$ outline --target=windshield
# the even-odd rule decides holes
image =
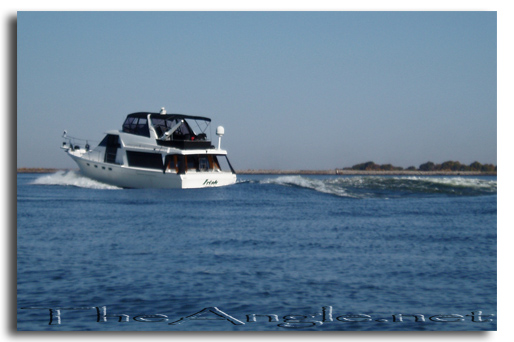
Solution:
[[[156,131],[158,137],[161,137],[164,133],[168,131],[178,124],[184,120],[176,119],[169,119],[153,118],[151,120],[153,126]],[[191,130],[188,124],[184,121],[174,132],[174,137],[179,139],[179,136],[191,135],[195,135],[194,131]]]
[[[149,137],[150,135],[146,118],[131,117],[127,117],[123,125],[123,132],[125,132]]]

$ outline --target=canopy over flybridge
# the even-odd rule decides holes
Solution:
[[[128,113],[127,117],[138,118],[146,118],[150,113],[150,118],[170,120],[177,119],[184,119],[201,120],[209,122],[211,122],[211,119],[206,117],[189,115],[185,114],[180,114],[176,113],[170,114],[166,114],[147,112],[137,112],[129,114]]]
[[[160,112],[137,112],[128,114],[122,126],[122,132],[133,134],[150,138],[151,136],[156,137],[156,141],[157,145],[174,147],[182,149],[200,149],[211,148],[211,143],[206,131],[210,127],[211,119],[206,117],[175,113],[167,114],[163,107]]]

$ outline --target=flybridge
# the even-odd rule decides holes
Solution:
[[[161,146],[175,147],[181,149],[206,149],[213,148],[211,141],[207,135],[207,131],[210,126],[211,119],[206,117],[181,114],[166,114],[164,110],[159,113],[137,112],[128,115],[122,127],[123,132],[156,139],[156,143]]]

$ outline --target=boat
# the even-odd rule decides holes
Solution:
[[[227,157],[227,151],[221,149],[221,137],[225,134],[222,126],[217,127],[218,147],[214,146],[209,137],[211,119],[206,117],[181,114],[168,114],[163,106],[159,112],[136,112],[127,115],[121,130],[113,130],[105,132],[105,138],[92,150],[88,141],[68,136],[65,130],[63,134],[64,141],[61,147],[77,164],[82,174],[87,177],[104,183],[124,188],[192,188],[219,187],[236,183],[236,174]],[[77,140],[85,142],[82,146]]]

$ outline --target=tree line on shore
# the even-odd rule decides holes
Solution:
[[[462,164],[457,161],[446,161],[440,164],[436,164],[430,161],[422,164],[417,168],[414,165],[404,169],[403,167],[395,166],[391,164],[384,164],[380,165],[370,161],[364,163],[356,164],[349,168],[343,168],[349,170],[381,171],[398,171],[402,170],[413,171],[464,171],[487,172],[497,172],[497,166],[490,164],[482,164],[476,161],[468,165]]]

